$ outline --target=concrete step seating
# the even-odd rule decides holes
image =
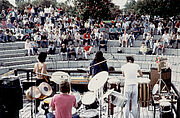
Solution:
[[[11,66],[18,65],[31,64],[33,62],[30,60],[23,60],[19,61],[14,61],[8,62],[4,62],[3,66]]]
[[[2,61],[5,57],[6,59],[9,58],[22,57],[26,56],[25,55],[25,53],[13,53],[11,54],[0,54],[0,58]]]

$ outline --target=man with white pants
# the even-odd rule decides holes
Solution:
[[[122,71],[123,76],[125,77],[124,94],[127,99],[127,103],[125,107],[125,118],[129,118],[129,112],[130,100],[132,101],[132,105],[131,110],[132,108],[132,114],[134,118],[138,118],[138,104],[137,106],[138,98],[138,83],[137,74],[138,72],[141,77],[143,76],[141,69],[140,71],[140,66],[138,64],[134,64],[134,58],[132,56],[128,56],[126,57],[127,61],[127,64],[123,65],[121,69]]]

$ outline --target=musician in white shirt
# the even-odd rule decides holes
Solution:
[[[129,110],[130,100],[132,101],[132,105],[131,110],[132,108],[132,116],[133,114],[134,118],[138,118],[138,109],[137,111],[138,107],[137,103],[138,101],[138,83],[137,74],[138,72],[140,76],[143,76],[142,71],[141,73],[140,67],[139,65],[134,63],[134,58],[132,56],[128,56],[126,57],[127,61],[127,64],[123,65],[121,69],[122,71],[123,76],[125,77],[124,94],[127,99],[127,103],[125,107],[125,118],[129,118],[129,114],[130,112]]]

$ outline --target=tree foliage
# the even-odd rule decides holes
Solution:
[[[99,19],[107,19],[105,20],[111,19],[116,16],[113,14],[117,14],[115,13],[120,12],[118,7],[114,5],[111,1],[112,0],[76,0],[74,1],[75,9],[74,7],[75,12],[81,16],[83,20],[87,20],[88,18]]]
[[[148,14],[154,16],[159,16],[165,18],[166,18],[180,14],[180,1],[178,0],[141,0],[143,1],[139,1],[134,4],[133,5],[131,1],[131,3],[127,3],[126,5],[126,9],[135,9],[133,10],[137,12],[135,13],[144,14]],[[128,7],[129,6],[131,7]]]

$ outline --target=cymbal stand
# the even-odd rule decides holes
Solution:
[[[102,118],[102,100],[100,99],[103,94],[102,95],[103,91],[103,87],[99,88],[97,91],[97,95],[99,102],[99,118]]]

